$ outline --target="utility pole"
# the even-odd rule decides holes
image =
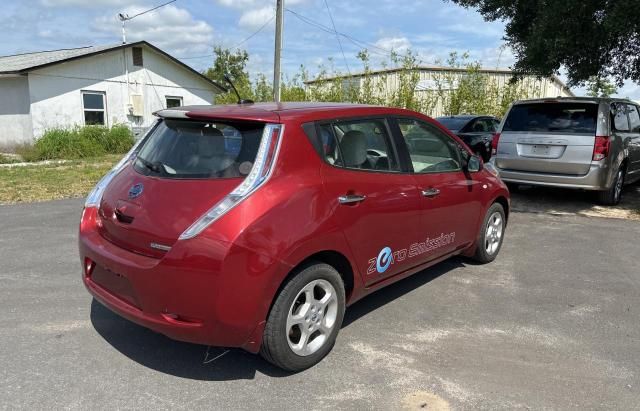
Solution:
[[[274,93],[274,101],[279,104],[281,95],[280,89],[281,77],[281,56],[282,40],[284,5],[284,0],[277,0],[276,13],[275,43],[274,62],[274,79],[273,83]]]

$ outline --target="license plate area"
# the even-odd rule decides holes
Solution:
[[[107,291],[111,294],[132,305],[139,309],[141,309],[133,288],[129,280],[124,275],[116,273],[100,266],[96,266],[91,275],[91,280],[96,284]]]
[[[544,159],[557,159],[561,157],[564,153],[566,146],[565,145],[543,144],[528,144],[518,143],[517,148],[518,156],[523,157],[535,158]]]
[[[532,155],[545,156],[549,156],[550,154],[551,149],[549,145],[532,145],[531,148],[531,153]]]

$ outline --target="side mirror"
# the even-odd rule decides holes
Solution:
[[[481,159],[477,156],[475,155],[471,155],[473,156],[470,156],[467,162],[467,167],[468,172],[472,173],[480,171],[482,168],[482,163]]]

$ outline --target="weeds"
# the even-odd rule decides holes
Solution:
[[[55,159],[81,159],[102,156],[106,154],[121,154],[127,152],[134,143],[133,135],[126,125],[117,125],[109,129],[103,126],[88,126],[69,129],[50,129],[32,145],[22,145],[15,148],[16,153],[20,155],[26,162]]]

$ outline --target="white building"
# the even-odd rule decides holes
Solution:
[[[163,108],[182,105],[213,104],[216,94],[226,92],[226,89],[149,43],[142,41],[135,43],[38,52],[0,57],[0,147],[32,141],[51,128],[68,128],[76,125],[99,124],[110,126],[117,124],[127,124],[135,131],[148,127],[154,120],[152,113]]]

